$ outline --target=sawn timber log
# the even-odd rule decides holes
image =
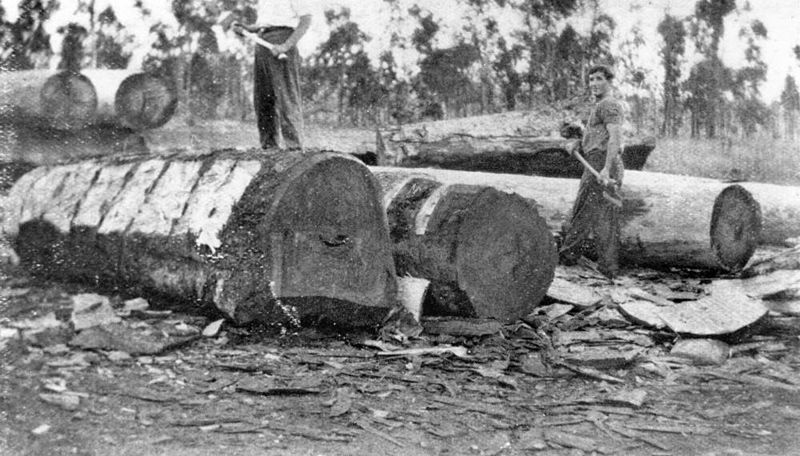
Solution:
[[[529,112],[509,112],[505,113],[410,124],[378,130],[376,134],[377,165],[386,166],[417,167],[563,177],[579,177],[583,170],[580,164],[570,156],[569,151],[578,140],[555,136],[558,129],[553,119]],[[651,137],[627,137],[624,142],[623,159],[626,169],[641,169],[655,146],[655,139]]]
[[[547,226],[534,207],[518,195],[505,193],[485,186],[442,183],[407,170],[396,169],[391,172],[383,171],[375,173],[384,191],[384,199],[394,251],[395,266],[399,276],[409,276],[430,280],[428,294],[423,303],[422,314],[493,318],[505,322],[512,322],[528,314],[543,298],[553,279],[557,258],[554,239]]]
[[[140,131],[161,126],[171,118],[177,106],[177,93],[164,80],[150,74],[128,70],[91,69],[78,73],[64,71],[38,70],[10,71],[0,72],[0,84],[5,90],[0,121],[4,124],[21,125],[30,128],[76,131],[91,125],[101,125]]]
[[[218,151],[204,156],[82,161],[64,165],[39,167],[22,176],[11,189],[4,231],[9,235],[24,267],[34,273],[62,280],[79,281],[216,308],[238,323],[257,321],[276,323],[314,319],[345,326],[370,326],[378,324],[395,303],[396,279],[379,185],[366,166],[349,156],[327,153],[240,151]]]
[[[627,171],[623,183],[623,214],[621,263],[625,266],[643,266],[659,268],[692,268],[731,271],[741,270],[751,257],[760,239],[762,217],[759,205],[743,187],[708,179],[645,172]],[[578,188],[578,180],[571,179],[431,169],[403,169],[388,167],[371,167],[378,174],[406,175],[410,170],[420,176],[447,184],[468,184],[489,186],[508,193],[516,193],[533,203],[554,234],[560,233],[564,222],[568,219]]]

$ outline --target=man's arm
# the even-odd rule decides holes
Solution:
[[[312,15],[306,14],[307,15],[300,16],[298,25],[284,43],[275,46],[275,53],[278,54],[287,52],[297,45],[297,44],[311,27]]]
[[[614,161],[621,152],[622,141],[621,134],[621,124],[613,123],[606,126],[609,134],[609,138],[604,168],[600,171],[602,176],[607,179],[609,178],[609,171]]]

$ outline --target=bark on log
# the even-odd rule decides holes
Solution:
[[[740,270],[751,257],[759,240],[762,220],[759,205],[744,188],[708,179],[644,172],[628,171],[623,182],[623,217],[621,262],[623,266],[643,266],[659,268],[691,268],[733,271]],[[405,169],[381,167],[372,167],[373,171],[379,174],[406,175],[409,171],[444,184],[468,184],[489,186],[508,193],[516,193],[533,203],[553,233],[560,233],[563,222],[568,219],[578,188],[578,181],[570,179],[430,169]]]
[[[11,189],[5,231],[10,234],[23,265],[34,273],[63,280],[77,280],[200,305],[212,305],[239,324],[256,320],[273,323],[314,318],[345,326],[371,326],[379,323],[394,303],[396,285],[386,222],[377,181],[363,164],[352,158],[331,153],[278,153],[219,151],[204,156],[163,158],[144,157],[115,161],[83,161],[65,165],[36,168],[20,178]]]
[[[552,118],[545,118],[532,112],[510,112],[500,114],[480,116],[440,121],[415,123],[393,128],[378,130],[376,136],[377,160],[380,166],[426,167],[437,167],[445,169],[540,175],[558,177],[579,177],[582,172],[581,164],[570,156],[569,150],[577,140],[562,138],[553,134],[558,131]],[[641,169],[655,146],[655,139],[651,137],[636,138],[628,137],[623,152],[623,159],[626,169]]]
[[[543,298],[553,278],[557,259],[554,240],[545,223],[533,207],[521,198],[483,186],[454,184],[448,185],[417,175],[411,170],[392,169],[375,173],[384,191],[384,198],[394,250],[395,266],[399,276],[408,275],[432,281],[423,308],[423,315],[451,315],[492,318],[509,323],[528,314]]]

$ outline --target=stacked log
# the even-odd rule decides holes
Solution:
[[[455,315],[471,317],[493,318],[505,322],[512,322],[528,314],[541,301],[552,281],[557,260],[554,239],[536,209],[519,196],[502,192],[486,186],[447,184],[416,174],[411,170],[394,169],[375,173],[384,191],[384,199],[393,247],[395,265],[398,275],[426,279],[431,282],[422,309],[423,315]]]
[[[758,203],[744,187],[707,179],[654,173],[628,171],[623,182],[623,214],[621,262],[625,266],[643,266],[659,268],[689,268],[736,271],[744,267],[759,243],[763,224],[768,232],[778,221],[770,218],[763,219]],[[430,169],[413,169],[415,173],[444,184],[467,184],[488,186],[504,192],[519,194],[533,204],[554,234],[560,233],[564,222],[568,219],[578,188],[578,181],[570,179]],[[403,176],[408,170],[385,167],[374,167],[373,172]],[[773,194],[770,200],[783,200],[780,186],[773,186]]]
[[[319,319],[343,326],[371,326],[379,323],[393,304],[396,285],[388,234],[378,183],[366,167],[351,157],[328,153],[278,153],[218,151],[210,155],[166,158],[139,157],[115,161],[95,160],[37,168],[22,176],[10,190],[8,216],[4,227],[25,267],[33,273],[61,280],[80,281],[201,306],[213,306],[237,323]]]
[[[377,161],[380,166],[429,167],[459,170],[538,175],[556,177],[579,177],[582,172],[581,164],[569,155],[569,150],[578,142],[573,139],[565,139],[555,135],[558,129],[553,116],[544,116],[540,113],[530,112],[508,112],[499,114],[470,117],[442,121],[422,122],[378,130],[376,137]],[[651,137],[631,137],[626,138],[622,156],[626,169],[641,169],[649,155],[655,147],[655,139]]]

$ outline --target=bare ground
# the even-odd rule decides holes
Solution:
[[[789,455],[800,454],[800,319],[772,314],[750,329],[727,339],[733,349],[732,357],[719,366],[699,366],[667,356],[678,335],[633,324],[614,314],[620,301],[619,290],[634,286],[656,293],[693,291],[704,279],[629,270],[613,287],[593,279],[590,271],[569,272],[605,296],[599,304],[548,319],[541,314],[482,336],[419,333],[400,327],[346,334],[307,328],[227,327],[209,338],[199,334],[215,317],[176,310],[167,303],[150,303],[169,312],[144,311],[123,317],[118,325],[142,354],[107,341],[90,349],[82,348],[71,322],[72,297],[81,292],[98,292],[95,288],[46,282],[10,268],[0,279],[0,455],[84,455],[263,455],[446,455]],[[255,132],[233,125],[213,130],[203,125],[153,132],[156,147],[253,147]],[[347,133],[336,129],[317,129],[314,146],[330,143],[356,149],[370,142],[370,132]],[[394,349],[452,347],[468,349],[466,356],[449,353],[409,355],[389,353]],[[105,290],[117,312],[128,297]],[[36,160],[49,162],[59,151],[43,151]]]
[[[45,330],[21,329],[3,340],[0,393],[0,454],[108,454],[247,455],[251,454],[552,455],[628,454],[633,455],[799,455],[800,437],[796,431],[800,417],[800,328],[796,319],[774,316],[732,342],[735,355],[721,366],[698,367],[666,357],[675,335],[600,316],[613,301],[551,320],[533,319],[504,327],[497,333],[474,337],[423,334],[408,338],[396,330],[342,334],[311,329],[243,328],[227,327],[210,338],[197,334],[211,321],[206,316],[173,312],[144,312],[125,317],[120,324],[132,331],[168,335],[158,353],[131,356],[118,350],[79,348],[70,322],[71,296],[88,289],[45,282],[13,270],[1,284],[0,328],[15,328],[54,311],[59,326]],[[467,357],[450,354],[385,355],[390,348],[376,343],[377,338],[400,347],[467,347]],[[599,349],[607,355],[581,363],[581,353]],[[629,271],[628,278],[653,277],[646,272]],[[113,307],[120,309],[123,297],[111,294]]]

